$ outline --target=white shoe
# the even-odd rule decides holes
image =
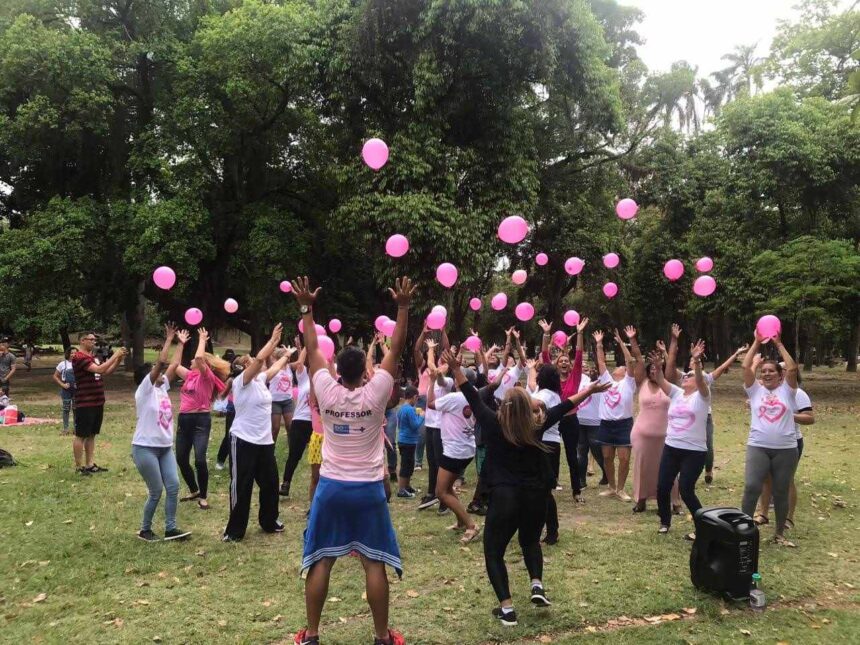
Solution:
[[[224,470],[226,466],[227,465],[223,462],[216,462],[216,464],[215,466],[217,470]]]
[[[616,491],[616,495],[621,501],[628,502],[632,501],[632,498],[623,490],[619,490],[621,491]]]
[[[607,488],[607,489],[600,492],[598,496],[605,497],[609,497],[617,495],[615,490],[611,488]]]

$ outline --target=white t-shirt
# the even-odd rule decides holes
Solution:
[[[522,370],[518,363],[511,367],[508,368],[501,381],[494,393],[495,398],[500,401],[504,398],[505,393],[518,382]]]
[[[602,383],[611,383],[610,388],[599,395],[599,414],[601,420],[619,420],[633,418],[633,401],[636,388],[636,382],[634,378],[626,374],[620,381],[615,381],[606,369],[597,380]]]
[[[230,432],[245,441],[259,445],[270,445],[274,443],[272,436],[271,423],[272,396],[266,384],[266,374],[262,371],[246,384],[241,374],[234,378],[232,386],[233,402],[235,409],[235,417]]]
[[[683,389],[673,384],[669,394],[670,402],[668,413],[668,424],[665,444],[675,448],[706,452],[707,446],[706,427],[710,397],[703,397],[698,390],[685,397]]]
[[[576,411],[578,420],[580,425],[595,426],[600,426],[600,416],[599,407],[601,395],[597,395],[591,395],[584,400],[579,406]],[[588,388],[592,384],[591,380],[588,376],[583,374],[581,378],[580,386],[578,391],[580,392]]]
[[[425,427],[437,428],[441,428],[441,413],[436,410],[428,408],[425,411]],[[440,387],[435,379],[432,385],[434,388],[434,396],[437,400],[452,391],[454,382],[452,378],[444,377],[445,385]]]
[[[493,383],[497,380],[500,373],[506,368],[501,364],[495,368],[490,369],[487,376],[489,383]]]
[[[544,403],[546,410],[550,409],[561,403],[560,395],[548,389],[540,389],[530,396],[535,399],[542,401]],[[542,438],[542,442],[561,443],[561,438],[559,428],[559,423],[557,423],[543,432]]]
[[[393,377],[386,371],[381,369],[375,370],[374,376],[363,386],[352,390],[338,383],[327,370],[323,369],[316,372],[313,379],[314,392],[318,403],[324,430],[324,438],[322,450],[323,461],[320,472],[321,476],[340,481],[361,482],[379,482],[385,477],[384,461],[385,457],[383,428],[386,405],[391,396],[394,385]]]
[[[712,373],[703,373],[704,379],[710,390],[713,386],[715,380]],[[712,414],[712,407],[709,401],[708,414]]]
[[[173,415],[171,403],[168,393],[169,385],[165,379],[161,386],[155,387],[152,382],[148,373],[135,391],[135,398],[137,421],[132,441],[133,445],[164,448],[173,446]]]
[[[808,410],[812,408],[811,400],[809,396],[802,388],[798,387],[796,391],[794,413],[796,413],[802,410]],[[800,424],[795,422],[796,435],[798,440],[802,439],[803,437]]]
[[[310,388],[310,380],[307,368],[303,368],[296,372],[297,397],[295,403],[295,407],[293,415],[294,420],[312,421],[311,411],[309,406],[308,399]]]
[[[293,397],[292,369],[286,368],[277,373],[271,380],[268,385],[272,398],[273,402],[281,402],[291,400]]]
[[[751,387],[744,387],[750,400],[751,422],[751,428],[748,441],[748,446],[776,449],[785,449],[797,447],[797,434],[793,417],[797,390],[791,388],[785,381],[771,391],[756,380]]]
[[[73,366],[72,362],[68,360],[64,360],[59,363],[55,369],[61,376],[65,370],[72,370]]]
[[[476,447],[474,435],[475,419],[470,407],[464,395],[459,392],[452,392],[435,400],[435,406],[441,417],[441,435],[444,456],[456,459],[466,459],[474,457],[476,451]]]

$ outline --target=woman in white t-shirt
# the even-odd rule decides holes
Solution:
[[[772,479],[772,491],[777,525],[774,540],[779,545],[795,546],[783,537],[789,508],[789,489],[798,461],[797,434],[795,427],[793,413],[796,407],[797,379],[797,365],[778,336],[767,339],[761,337],[756,330],[754,341],[743,360],[744,385],[750,403],[751,427],[747,444],[744,491],[742,505],[743,512],[752,517],[765,480],[769,474]],[[762,343],[773,341],[784,361],[784,369],[776,359],[760,360],[759,351]],[[761,381],[756,380],[756,369],[761,366]]]
[[[171,403],[168,393],[170,381],[180,362],[183,348],[189,337],[188,331],[177,332],[170,324],[165,329],[165,340],[157,361],[154,365],[143,365],[135,372],[135,379],[138,385],[135,395],[135,404],[137,420],[132,442],[132,458],[148,489],[148,498],[144,506],[143,518],[138,538],[151,542],[161,539],[151,530],[153,517],[164,489],[167,494],[165,509],[165,541],[185,539],[191,532],[178,529],[176,521],[179,487],[177,465],[173,450],[173,415]],[[174,337],[178,337],[179,342],[171,362],[167,364],[168,354]]]
[[[66,436],[69,432],[69,422],[75,390],[75,379],[74,375],[73,364],[70,358],[74,349],[70,347],[64,351],[64,360],[57,365],[53,374],[53,380],[60,388],[60,393],[62,408],[63,429],[62,434]]]
[[[294,406],[287,436],[288,444],[288,452],[279,493],[282,496],[288,497],[293,476],[309,443],[313,433],[312,416],[309,399],[311,385],[307,365],[306,350],[303,349],[297,361],[291,364],[291,368],[295,376],[296,389],[294,393]]]
[[[612,496],[627,502],[631,501],[631,497],[624,490],[629,470],[631,450],[631,441],[630,436],[633,425],[633,401],[636,390],[636,381],[634,375],[634,359],[616,331],[615,338],[625,357],[625,366],[615,368],[611,375],[607,369],[603,344],[604,333],[598,330],[592,335],[595,341],[599,375],[598,382],[610,383],[610,388],[601,394],[599,401],[600,427],[597,440],[601,444],[608,487],[599,496]],[[615,459],[617,453],[618,459],[617,481],[616,479]]]
[[[289,429],[292,419],[295,403],[293,399],[293,372],[291,366],[287,365],[270,379],[267,384],[272,397],[272,410],[271,419],[273,440],[277,443],[282,420],[285,428]],[[273,363],[283,357],[287,348],[277,348],[270,359]]]
[[[660,388],[669,398],[667,431],[659,467],[657,498],[660,523],[659,533],[666,534],[671,526],[672,508],[670,495],[677,476],[681,497],[693,516],[702,506],[695,492],[695,485],[704,468],[707,452],[707,421],[710,404],[710,391],[702,369],[702,356],[706,345],[700,340],[692,347],[691,355],[694,371],[684,373],[681,378],[681,388],[665,379],[662,354],[657,350],[648,357],[654,368],[653,377]],[[692,539],[691,533],[686,538]]]

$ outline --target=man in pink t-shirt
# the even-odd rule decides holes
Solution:
[[[394,376],[406,341],[408,311],[415,288],[404,276],[390,292],[399,309],[389,351],[371,378],[363,385],[367,356],[355,346],[345,347],[336,358],[340,384],[328,370],[326,360],[319,348],[313,315],[313,306],[320,290],[310,291],[307,278],[299,278],[291,285],[302,312],[308,367],[324,428],[323,462],[305,533],[302,569],[307,571],[305,590],[308,626],[296,635],[295,642],[301,645],[313,645],[319,642],[319,626],[332,568],[337,558],[354,551],[359,554],[366,576],[366,594],[373,618],[376,645],[403,644],[402,636],[388,627],[389,592],[385,564],[392,566],[400,576],[402,570],[399,549],[387,506],[384,485],[384,432],[385,407],[394,386]]]

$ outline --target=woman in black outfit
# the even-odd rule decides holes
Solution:
[[[531,602],[537,606],[546,607],[551,605],[542,587],[542,570],[543,564],[540,537],[546,517],[548,498],[557,481],[550,462],[547,449],[541,441],[542,433],[589,396],[609,389],[607,384],[596,383],[547,411],[520,388],[509,388],[500,404],[498,412],[494,412],[485,405],[476,389],[467,380],[461,371],[459,357],[446,350],[444,355],[458,386],[468,401],[477,423],[481,424],[483,439],[487,448],[485,471],[490,500],[485,526],[484,547],[485,562],[489,578],[500,604],[492,613],[504,626],[516,626],[517,622],[510,593],[504,555],[513,536],[517,531],[524,560],[531,579]]]

